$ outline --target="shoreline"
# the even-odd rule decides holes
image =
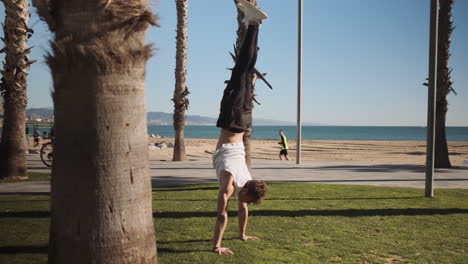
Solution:
[[[301,159],[307,161],[336,161],[365,162],[371,164],[411,164],[424,166],[426,159],[426,141],[396,141],[374,140],[325,140],[303,139],[301,147]],[[185,138],[185,144],[187,159],[190,160],[211,159],[211,153],[213,152],[217,142],[217,138]],[[253,159],[279,160],[279,139],[252,139],[251,146]],[[461,142],[448,142],[450,156],[450,160],[453,166],[458,166],[463,165],[463,160],[468,158],[468,142]],[[172,160],[173,148],[166,148],[160,149],[156,148],[149,151],[150,158],[160,160]],[[292,162],[295,160],[296,152],[296,140],[288,139],[289,151],[289,156]],[[174,142],[174,138],[153,138],[149,137],[148,143]]]

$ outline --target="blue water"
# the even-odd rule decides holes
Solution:
[[[330,126],[304,126],[302,129],[302,139],[309,139],[336,140],[368,140],[409,141],[426,141],[426,128],[422,127],[386,127]],[[278,130],[283,129],[286,135],[289,139],[296,139],[296,126],[255,126],[253,130],[253,137],[257,139],[279,139]],[[185,126],[185,138],[217,138],[219,135],[219,128],[212,126]],[[457,141],[468,142],[468,127],[446,127],[447,141]],[[155,134],[166,137],[174,137],[174,130],[172,125],[166,125],[162,126],[150,125],[148,128],[148,134]],[[49,132],[50,128],[46,127],[39,127],[40,133]],[[29,133],[32,134],[32,128]]]
[[[302,139],[344,140],[375,140],[404,141],[408,140],[415,141],[426,141],[426,128],[422,127],[368,127],[346,126],[304,126],[302,129]],[[296,139],[296,126],[255,126],[253,129],[253,137],[257,139],[275,139],[279,137],[278,130],[282,128],[289,139]],[[212,126],[185,126],[185,138],[217,138],[219,135],[219,128]],[[468,142],[468,127],[446,127],[447,141],[459,141]],[[155,126],[153,125],[148,127],[148,133],[168,137],[174,137],[174,131],[173,126]]]

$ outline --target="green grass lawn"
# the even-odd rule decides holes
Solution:
[[[217,191],[216,185],[195,185],[154,189],[153,205],[160,263],[372,263],[468,263],[468,189],[436,190],[434,199],[423,198],[423,190],[403,188],[297,183],[271,183],[268,197],[260,206],[251,206],[251,216],[249,220],[248,234],[260,237],[260,241],[239,241],[236,214],[236,201],[231,201],[229,224],[224,236],[223,246],[228,247],[236,253],[232,256],[219,256],[210,252],[212,235],[215,219],[215,199]],[[28,195],[0,196],[0,263],[45,263],[47,258],[49,214],[49,197]]]

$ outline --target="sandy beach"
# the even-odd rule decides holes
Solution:
[[[372,141],[350,140],[302,140],[302,160],[309,161],[348,161],[352,162],[357,161],[372,164],[403,164],[424,165],[426,157],[426,142],[420,141]],[[217,139],[203,139],[185,138],[187,158],[190,160],[206,159],[211,158],[211,154],[215,149]],[[255,159],[264,159],[271,160],[278,159],[279,149],[278,140],[270,139],[254,139],[252,143],[252,157]],[[464,159],[468,159],[468,142],[449,142],[449,146],[450,160],[453,166],[462,165]],[[150,150],[150,158],[156,160],[172,160],[173,148],[163,148]],[[289,140],[289,155],[291,160],[295,160],[296,152],[296,140]],[[173,138],[149,138],[149,143],[174,142]]]

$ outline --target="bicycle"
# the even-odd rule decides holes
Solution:
[[[40,156],[41,160],[47,167],[51,167],[52,166],[53,158],[53,145],[52,141],[50,141],[43,144],[40,150]]]

